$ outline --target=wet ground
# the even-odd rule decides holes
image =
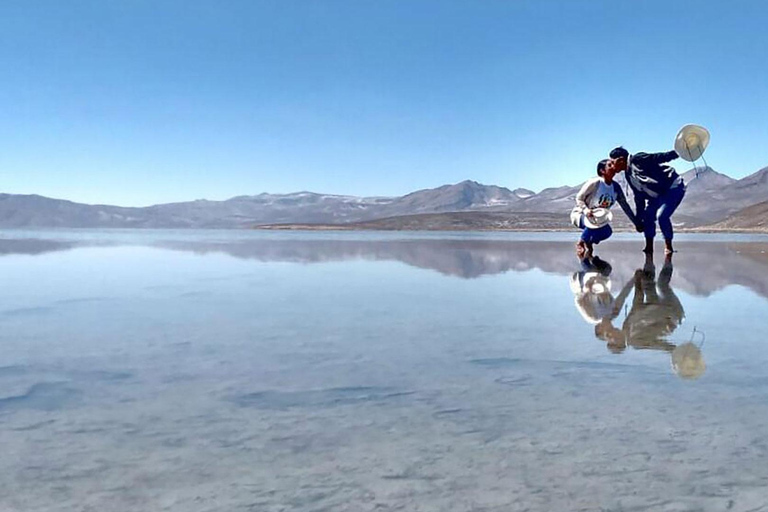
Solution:
[[[335,511],[768,510],[768,350],[768,238],[694,235],[679,238],[677,255],[646,260],[636,239],[622,235],[598,247],[598,260],[578,262],[568,234],[423,234],[65,231],[0,233],[0,347],[0,511]]]

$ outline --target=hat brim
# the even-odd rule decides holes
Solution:
[[[594,217],[590,218],[589,216],[585,215],[583,220],[585,226],[591,229],[598,229],[610,223],[613,216],[611,211],[607,209],[600,208],[592,210]]]

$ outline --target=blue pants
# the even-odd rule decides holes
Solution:
[[[654,238],[656,233],[656,222],[657,220],[665,240],[673,240],[673,230],[671,222],[671,216],[681,203],[684,197],[686,190],[685,186],[681,185],[670,190],[656,198],[649,198],[646,207],[645,213],[643,217],[644,233],[646,238]]]
[[[583,214],[578,226],[583,229],[581,236],[581,240],[587,243],[598,244],[602,241],[608,239],[612,234],[612,229],[609,224],[607,224],[597,229],[589,228],[584,225]]]

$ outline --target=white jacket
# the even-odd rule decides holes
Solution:
[[[637,225],[637,218],[629,205],[623,192],[619,184],[614,180],[609,186],[604,182],[602,177],[595,177],[585,182],[576,196],[576,204],[572,210],[570,215],[571,223],[576,227],[580,226],[581,217],[586,209],[599,208],[610,208],[614,203],[606,204],[603,198],[598,197],[598,192],[602,184],[612,188],[615,200],[621,207],[624,212],[633,224]]]

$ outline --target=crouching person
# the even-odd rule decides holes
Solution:
[[[594,246],[607,239],[612,235],[612,229],[610,223],[609,209],[617,202],[638,231],[642,231],[642,225],[630,207],[622,190],[618,183],[613,180],[619,171],[610,159],[600,161],[597,165],[597,177],[588,180],[582,187],[576,197],[576,204],[572,211],[570,216],[572,224],[582,230],[580,239],[576,245],[576,253],[579,259],[592,258]]]

